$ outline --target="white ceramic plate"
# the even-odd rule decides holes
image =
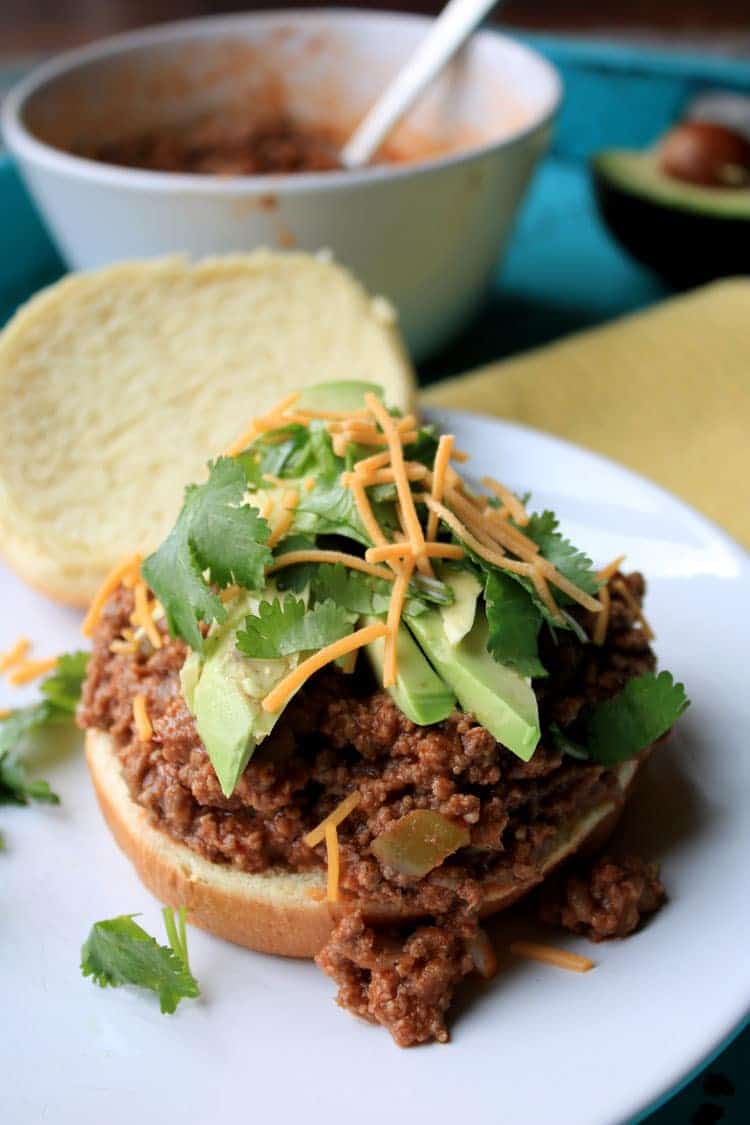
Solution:
[[[647,928],[627,941],[594,947],[570,938],[564,945],[593,955],[598,967],[585,976],[506,959],[500,976],[460,1008],[450,1045],[399,1051],[384,1031],[352,1019],[333,1004],[333,985],[312,965],[248,953],[193,930],[190,935],[192,965],[204,991],[200,1002],[184,1002],[174,1017],[161,1016],[153,996],[130,990],[100,990],[79,975],[78,950],[93,921],[124,912],[143,911],[143,922],[154,934],[162,930],[158,908],[114,846],[100,819],[80,755],[75,750],[45,771],[64,802],[55,808],[0,808],[8,851],[0,859],[3,1022],[3,1119],[10,1123],[213,1122],[226,1112],[236,1120],[324,1122],[354,1120],[360,1125],[465,1121],[568,1125],[605,1125],[630,1119],[678,1083],[742,1022],[750,1002],[748,860],[750,853],[747,638],[750,621],[750,567],[747,555],[720,531],[666,493],[612,463],[531,430],[457,414],[436,416],[473,455],[475,466],[534,494],[534,505],[554,507],[571,538],[603,563],[622,552],[649,576],[648,615],[657,632],[660,661],[687,684],[693,703],[671,741],[654,756],[625,828],[642,849],[661,860],[670,901]],[[40,655],[77,646],[77,614],[50,605],[2,571],[2,648],[22,630],[35,638]],[[497,924],[499,945],[531,923],[520,916]]]

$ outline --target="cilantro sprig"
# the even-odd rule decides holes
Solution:
[[[59,804],[59,797],[44,779],[30,779],[24,755],[32,736],[55,724],[71,720],[79,700],[88,660],[88,653],[80,651],[60,656],[55,670],[41,685],[42,700],[28,706],[16,709],[0,722],[0,802],[26,805],[30,800],[51,804]]]
[[[243,466],[237,459],[221,458],[210,465],[209,477],[205,484],[188,486],[183,506],[174,528],[159,549],[145,560],[142,569],[143,575],[164,608],[170,633],[183,638],[193,650],[202,651],[203,643],[200,622],[225,621],[226,611],[211,584],[224,588],[235,582],[249,590],[260,590],[265,582],[265,569],[271,562],[271,553],[266,544],[270,534],[268,525],[255,508],[243,501],[248,484]]]
[[[172,909],[165,907],[162,912],[169,945],[162,946],[135,921],[136,914],[123,915],[95,923],[81,949],[81,972],[86,977],[90,977],[101,987],[118,987],[129,984],[150,990],[159,996],[161,1013],[173,1014],[182,998],[197,998],[200,993],[198,983],[190,971],[185,924],[186,911],[184,907],[179,910],[176,923]]]
[[[260,603],[257,615],[250,615],[245,618],[244,627],[237,634],[237,648],[245,655],[253,659],[278,659],[300,652],[318,650],[346,636],[351,630],[355,616],[330,599],[321,602],[309,611],[302,600],[290,598],[283,601],[277,599]]]
[[[656,675],[651,672],[629,680],[618,695],[587,708],[576,725],[576,735],[571,736],[554,725],[550,727],[551,736],[559,748],[574,758],[596,762],[605,765],[614,765],[631,758],[667,733],[690,704],[683,684],[676,682],[667,670]]]
[[[539,677],[547,674],[538,654],[538,636],[542,623],[542,617],[527,591],[514,581],[509,574],[496,571],[487,572],[485,584],[485,606],[488,625],[487,649],[497,662],[512,668],[524,676]]]

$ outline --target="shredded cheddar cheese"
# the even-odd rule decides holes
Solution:
[[[324,840],[327,825],[332,824],[337,827],[357,806],[361,799],[360,793],[355,789],[335,807],[332,812],[303,838],[304,843],[309,847],[314,847]]]
[[[408,562],[403,573],[398,575],[395,580],[387,617],[387,631],[385,642],[383,673],[383,686],[387,688],[395,684],[397,677],[397,658],[396,653],[398,632],[406,594],[414,565],[413,560]]]
[[[277,556],[267,572],[270,575],[285,567],[302,563],[338,563],[374,577],[390,581],[395,577],[392,572],[353,555],[341,551],[311,548],[287,552]]]
[[[537,567],[532,565],[530,575],[529,575],[533,584],[538,597],[545,606],[555,621],[560,622],[564,620],[558,607],[553,598],[546,579],[540,572]]]
[[[596,572],[596,578],[602,582],[609,582],[619,570],[626,556],[624,554],[615,558],[607,565]]]
[[[374,394],[365,394],[365,401],[381,428],[387,440],[397,492],[405,524],[405,528],[413,547],[415,556],[419,555],[425,541],[421,525],[417,516],[413,496],[405,470],[403,448],[404,437],[380,400]]]
[[[235,585],[231,585],[219,592],[219,598],[222,604],[226,604],[236,598],[241,593],[241,587]]]
[[[442,502],[444,493],[446,473],[453,451],[454,441],[453,435],[442,435],[439,440],[433,466],[431,493],[435,501]],[[437,534],[439,517],[435,511],[431,510],[428,514],[426,536],[427,540],[434,540]]]
[[[282,514],[276,526],[270,536],[267,544],[270,549],[274,548],[287,533],[290,529],[294,520],[295,510],[299,501],[299,492],[295,489],[291,489],[286,492],[282,500]]]
[[[406,539],[395,543],[369,548],[365,551],[365,557],[368,562],[375,563],[392,559],[406,557],[412,553],[411,545]],[[426,542],[423,554],[430,558],[462,559],[466,553],[460,545],[437,542]]]
[[[480,479],[482,484],[495,494],[501,501],[514,520],[521,526],[526,526],[529,522],[529,517],[523,504],[509,489],[492,477],[486,476]]]
[[[134,588],[134,609],[130,616],[131,624],[141,628],[155,650],[162,648],[162,637],[157,627],[153,616],[155,604],[149,601],[148,590],[144,582],[138,581]]]
[[[589,958],[542,944],[525,941],[517,941],[510,944],[509,951],[516,956],[576,972],[586,972],[594,968],[594,962]]]
[[[148,714],[145,695],[139,693],[134,696],[132,707],[134,724],[136,729],[137,736],[141,742],[150,742],[153,735],[153,728]]]
[[[261,433],[267,430],[274,429],[292,421],[292,419],[282,417],[283,413],[299,399],[299,392],[286,396],[265,415],[253,420],[245,430],[225,449],[224,456],[231,457],[238,455]]]
[[[36,660],[25,660],[16,665],[8,676],[8,682],[14,686],[20,686],[32,681],[54,670],[58,662],[58,657]]]
[[[321,668],[353,650],[364,646],[387,633],[387,625],[378,623],[360,629],[325,647],[302,662],[276,685],[262,701],[264,711],[274,713],[282,709],[294,693],[316,672]]]
[[[12,713],[11,708],[0,708],[0,722],[10,717]]]
[[[327,901],[332,902],[338,901],[338,894],[340,871],[340,859],[337,829],[335,824],[329,822],[325,829],[325,839],[327,855]]]
[[[0,655],[0,674],[4,673],[11,668],[23,661],[31,647],[31,641],[26,637],[20,637],[4,654]]]
[[[135,583],[140,571],[141,557],[138,553],[129,556],[121,562],[109,573],[92,601],[87,613],[81,626],[81,630],[84,636],[91,636],[106,603],[119,585],[130,579]]]
[[[428,494],[420,494],[417,498],[424,502],[430,510],[434,510],[447,526],[453,531],[456,536],[464,541],[474,553],[496,566],[526,576],[530,576],[531,569],[530,564],[510,559],[497,549],[490,549],[473,535],[450,510],[436,501]]]
[[[393,468],[382,468],[368,471],[367,475],[359,471],[355,475],[367,486],[382,484],[395,483],[396,477]],[[408,481],[416,481],[423,480],[429,475],[429,471],[425,466],[411,462],[404,465],[405,476]],[[342,483],[348,485],[352,474],[342,474]],[[357,468],[363,463],[359,462]]]
[[[609,587],[606,585],[599,590],[598,596],[603,608],[601,613],[597,615],[592,636],[592,640],[594,644],[599,646],[603,645],[605,640],[608,626],[611,602]]]
[[[645,635],[648,640],[653,640],[655,635],[644,615],[641,607],[638,601],[632,593],[624,579],[618,579],[613,587],[621,596],[628,606],[634,617],[638,620]]]
[[[354,470],[357,475],[366,478],[369,476],[370,472],[384,467],[388,465],[390,461],[390,450],[385,450],[383,452],[371,455],[356,462]]]

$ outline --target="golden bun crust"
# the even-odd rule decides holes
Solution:
[[[101,811],[119,846],[131,861],[145,886],[161,901],[173,907],[186,906],[191,923],[229,941],[265,953],[295,957],[313,957],[325,943],[338,914],[353,903],[330,905],[325,901],[325,874],[320,871],[297,873],[275,870],[253,875],[208,860],[152,825],[146,811],[131,799],[111,737],[103,731],[89,730],[86,736],[86,757]],[[542,864],[542,876],[523,883],[487,884],[482,912],[483,917],[500,911],[525,894],[568,857],[588,846],[601,846],[614,828],[623,803],[607,802],[584,815],[561,836]],[[406,911],[365,903],[356,903],[371,923],[413,920]],[[639,763],[631,760],[617,768],[624,798],[630,793]]]

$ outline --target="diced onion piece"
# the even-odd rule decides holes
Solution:
[[[393,868],[400,874],[410,877],[421,878],[440,865],[448,856],[469,843],[470,835],[466,826],[450,819],[437,812],[428,810],[414,810],[403,817],[390,829],[376,838],[372,845],[372,851],[383,865]]]
[[[467,941],[467,950],[478,973],[485,979],[490,979],[496,974],[498,966],[495,951],[485,931],[480,929]]]

